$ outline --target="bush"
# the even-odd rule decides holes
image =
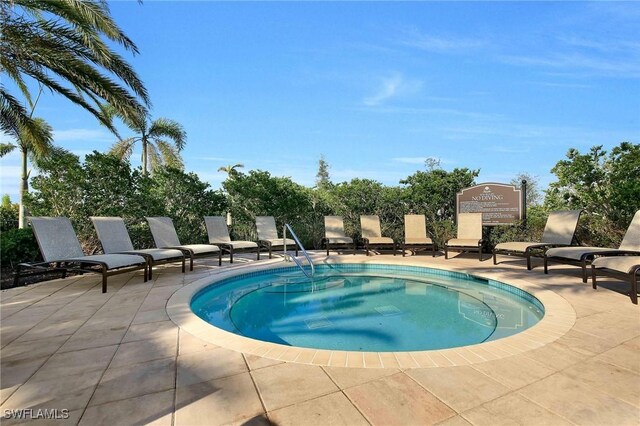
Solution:
[[[4,195],[2,201],[0,205],[0,232],[4,232],[9,230],[18,228],[19,213],[18,204],[12,204],[8,195]]]
[[[18,263],[29,262],[34,262],[41,259],[39,249],[35,238],[31,229],[27,228],[23,229],[12,229],[1,233],[0,238],[0,257],[2,260],[2,269],[9,268],[13,269]]]

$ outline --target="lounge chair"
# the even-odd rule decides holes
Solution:
[[[540,252],[544,253],[547,249],[555,247],[570,246],[573,240],[581,212],[581,210],[573,210],[571,211],[559,211],[551,212],[547,220],[542,237],[540,242],[507,242],[496,245],[493,251],[493,263],[497,265],[496,254],[523,256],[527,258],[527,270],[532,270],[531,257],[535,252]]]
[[[381,233],[380,218],[376,215],[360,215],[362,240],[368,257],[369,251],[376,248],[383,249],[387,249],[391,248],[395,257],[396,254],[397,246],[395,242],[392,238],[382,236]]]
[[[105,254],[133,254],[142,256],[146,258],[149,265],[148,278],[152,279],[153,265],[178,261],[182,263],[182,272],[185,273],[185,256],[182,251],[173,249],[143,249],[135,250],[127,230],[123,219],[119,217],[91,217],[95,229]]]
[[[230,263],[233,263],[233,257],[235,252],[255,252],[257,256],[257,260],[260,260],[260,248],[257,243],[249,241],[231,240],[225,218],[221,216],[205,216],[204,218],[208,236],[209,243],[217,246],[222,250],[228,252],[230,256]]]
[[[171,218],[167,217],[146,217],[148,223],[155,243],[157,248],[168,249],[176,249],[182,251],[185,255],[189,257],[190,263],[190,271],[192,271],[194,258],[207,257],[217,255],[219,266],[221,265],[222,257],[222,252],[217,246],[208,244],[196,244],[182,245],[180,242]]]
[[[356,246],[354,241],[352,238],[345,235],[343,218],[339,216],[324,216],[325,232],[325,236],[322,240],[322,244],[326,244],[326,252],[328,257],[331,246],[336,247],[351,247],[354,255],[356,251]]]
[[[279,238],[275,221],[274,216],[256,216],[256,227],[258,238],[258,245],[267,249],[269,253],[269,258],[272,259],[272,248],[283,247],[286,245],[295,247],[295,255],[298,256],[299,247],[293,239],[289,239]]]
[[[458,213],[457,230],[457,238],[448,240],[445,244],[445,259],[448,259],[448,251],[451,249],[463,252],[473,252],[477,251],[479,254],[479,260],[482,261],[482,246],[483,242],[482,237],[482,213]]]
[[[435,258],[436,251],[436,247],[432,239],[427,236],[426,227],[426,220],[424,215],[404,215],[405,227],[405,238],[402,247],[402,253],[404,258],[406,249],[410,249],[415,252],[419,250],[425,250],[431,247],[432,255]]]
[[[144,281],[147,281],[148,262],[145,257],[127,254],[112,254],[84,255],[80,243],[69,219],[65,217],[30,217],[29,219],[44,261],[36,263],[22,263],[17,266],[14,284],[18,284],[20,276],[28,276],[50,271],[62,271],[64,277],[67,271],[92,272],[100,273],[102,277],[102,294],[107,292],[107,277],[136,270],[144,269]],[[36,270],[25,275],[20,273],[23,268],[30,268]],[[54,268],[50,267],[54,263]]]
[[[638,304],[638,276],[640,273],[640,256],[622,256],[614,256],[598,257],[591,263],[592,271],[592,285],[595,290],[597,288],[596,275],[599,273],[617,278],[626,281],[630,282],[631,286],[630,297],[633,304]]]
[[[551,248],[545,252],[544,261],[544,274],[548,273],[548,262],[552,261],[555,262],[580,266],[582,269],[582,279],[585,284],[587,281],[587,265],[591,263],[595,258],[600,256],[630,254],[640,255],[640,209],[635,214],[618,249],[612,248],[575,246],[567,247]]]

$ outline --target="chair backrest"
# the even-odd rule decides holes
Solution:
[[[458,213],[457,232],[457,239],[473,239],[482,240],[482,213]]]
[[[325,238],[342,238],[346,237],[345,233],[344,228],[343,218],[339,216],[324,216],[325,232]]]
[[[381,233],[381,229],[379,216],[375,215],[361,215],[360,217],[362,238],[377,238],[382,237]]]
[[[147,217],[146,219],[148,222],[156,247],[160,248],[180,246],[181,245],[176,231],[171,218],[167,217]]]
[[[545,226],[541,240],[542,243],[551,244],[570,245],[573,239],[581,212],[581,210],[568,210],[566,211],[555,211],[550,213]]]
[[[426,219],[424,215],[404,215],[405,229],[405,239],[427,239],[426,226]]]
[[[134,248],[123,219],[119,217],[91,217],[95,229],[102,246],[105,254],[134,250]]]
[[[225,218],[221,216],[205,216],[204,218],[207,231],[208,237],[210,243],[226,243],[231,241],[228,228],[226,222]]]
[[[279,238],[278,235],[275,220],[273,216],[256,216],[256,228],[259,241],[260,240],[274,240]]]
[[[48,262],[85,256],[79,242],[70,220],[65,217],[30,217],[29,219],[39,247],[44,260]]]
[[[640,251],[640,209],[635,214],[630,224],[620,245],[620,250],[627,250]]]

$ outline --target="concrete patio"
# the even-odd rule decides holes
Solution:
[[[540,266],[527,272],[523,259],[502,258],[497,268],[488,260],[479,263],[475,256],[461,256],[448,260],[421,255],[410,259],[426,266],[455,268],[478,274],[499,272],[506,279],[523,281],[544,290],[551,290],[568,302],[576,314],[572,329],[549,344],[513,356],[461,366],[410,368],[400,359],[393,368],[353,368],[289,362],[238,352],[198,339],[171,322],[165,308],[170,296],[187,284],[235,268],[249,268],[258,262],[240,259],[233,265],[216,266],[216,260],[198,260],[194,271],[181,274],[178,267],[157,268],[152,282],[144,283],[140,273],[110,277],[108,294],[101,293],[99,276],[86,275],[3,291],[1,295],[1,406],[4,424],[21,424],[25,419],[7,418],[24,409],[68,410],[68,419],[34,420],[38,425],[53,424],[164,424],[168,425],[233,424],[326,425],[330,424],[419,425],[429,424],[462,425],[530,424],[639,425],[640,417],[640,308],[629,301],[628,284],[602,277],[598,291],[581,282],[578,268],[553,264],[549,275],[544,275]],[[381,263],[403,263],[402,257],[382,255],[369,258]],[[278,259],[259,263],[283,262]]]

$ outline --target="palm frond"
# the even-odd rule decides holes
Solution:
[[[172,140],[178,152],[185,148],[187,135],[183,126],[176,121],[165,118],[158,118],[152,122],[149,131],[149,136],[154,139],[166,137]]]
[[[115,156],[121,160],[127,160],[131,157],[135,140],[134,138],[129,138],[117,141],[110,149],[108,153]]]
[[[184,169],[184,164],[179,152],[175,146],[166,141],[161,140],[157,140],[156,143],[158,150],[161,155],[163,164],[175,168],[180,169]]]
[[[147,145],[147,153],[151,171],[156,170],[163,165],[161,156],[156,147],[153,144],[149,143]]]
[[[14,150],[17,146],[12,144],[4,143],[0,143],[0,158],[3,157]]]

